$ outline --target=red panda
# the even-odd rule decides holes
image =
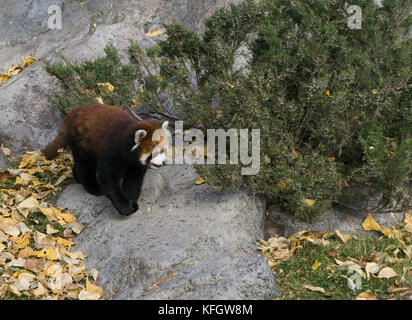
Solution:
[[[130,215],[138,210],[137,201],[140,195],[144,176],[149,165],[160,166],[165,162],[169,143],[167,130],[168,122],[162,123],[158,121],[150,120],[137,121],[130,115],[119,107],[100,104],[78,106],[73,108],[65,118],[61,129],[57,136],[42,152],[49,160],[55,158],[59,148],[69,147],[74,158],[73,175],[76,181],[82,184],[89,193],[96,195],[103,194],[108,197],[121,215]],[[155,131],[157,136],[152,140]]]

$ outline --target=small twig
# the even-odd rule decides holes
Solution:
[[[161,120],[161,119],[160,117],[149,113],[139,112],[138,115],[146,116],[157,119],[157,120]]]
[[[177,121],[181,119],[176,118],[176,117],[170,114],[166,114],[165,112],[156,111],[156,113],[157,113],[171,119]]]
[[[143,119],[136,114],[129,106],[125,106],[126,109],[127,107],[127,109],[137,120],[142,121]]]

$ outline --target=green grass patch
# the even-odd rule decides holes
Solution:
[[[47,225],[49,225],[54,228],[54,229],[60,231],[57,233],[53,234],[53,236],[58,237],[63,237],[63,231],[66,229],[58,223],[56,222],[50,222],[44,214],[36,210],[36,212],[30,213],[27,217],[25,222],[28,227],[45,234],[47,234],[46,229],[47,231]],[[30,238],[32,239],[30,240],[34,242],[34,238]]]
[[[320,299],[343,300],[354,299],[360,292],[367,292],[379,299],[387,299],[396,298],[402,293],[388,293],[387,288],[395,283],[401,287],[409,287],[412,291],[412,275],[408,275],[412,269],[412,259],[404,254],[402,250],[406,245],[400,241],[384,237],[364,236],[357,238],[352,238],[346,243],[334,238],[329,239],[330,243],[325,246],[312,244],[308,242],[304,244],[302,248],[297,250],[290,259],[271,268],[276,272],[277,276],[279,299],[308,300]],[[354,260],[366,263],[375,261],[378,252],[387,254],[386,260],[381,265],[381,269],[387,266],[392,268],[399,276],[389,279],[367,279],[362,277],[360,289],[350,290],[347,278],[354,274],[349,272],[347,267],[340,267],[335,263],[335,258],[343,261]],[[326,293],[315,292],[305,288],[305,285],[323,288]],[[311,269],[316,260],[321,265],[315,270]]]

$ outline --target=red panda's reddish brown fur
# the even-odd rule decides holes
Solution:
[[[78,106],[72,109],[64,120],[62,128],[57,136],[46,148],[42,150],[47,159],[51,160],[57,156],[58,149],[67,147],[69,138],[85,151],[91,152],[97,154],[101,153],[108,141],[117,140],[121,145],[125,142],[129,134],[139,129],[143,129],[147,131],[147,135],[140,145],[139,149],[143,153],[153,149],[154,143],[151,138],[153,132],[157,129],[161,128],[161,122],[149,120],[138,121],[119,107],[101,104],[96,105]],[[117,132],[118,136],[112,136]],[[121,131],[120,129],[127,129]]]
[[[76,181],[82,184],[89,193],[96,195],[104,194],[111,200],[113,204],[122,215],[130,215],[138,209],[137,200],[140,194],[144,176],[149,164],[158,165],[162,158],[158,156],[159,152],[164,156],[168,139],[163,137],[158,141],[153,141],[152,136],[156,129],[166,130],[168,122],[161,123],[151,120],[138,121],[119,107],[98,104],[80,106],[73,108],[64,120],[62,128],[57,136],[43,151],[47,159],[53,159],[57,154],[59,148],[70,147],[74,159],[73,174]],[[156,157],[151,156],[156,148]]]

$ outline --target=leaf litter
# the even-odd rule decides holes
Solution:
[[[87,270],[84,262],[85,254],[72,249],[77,245],[70,239],[81,233],[84,228],[77,220],[75,216],[63,208],[54,206],[48,199],[61,190],[63,182],[71,177],[72,156],[59,149],[59,155],[55,160],[49,161],[39,152],[27,152],[20,161],[17,169],[7,168],[0,172],[0,299],[14,298],[13,296],[42,299],[69,299],[92,300],[101,299],[104,291],[97,284],[98,271],[94,269]],[[3,152],[9,156],[10,150],[2,146]],[[26,66],[33,61],[26,61]]]

